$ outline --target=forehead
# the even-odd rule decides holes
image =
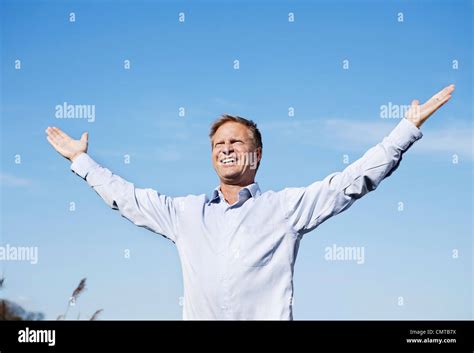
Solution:
[[[251,138],[251,132],[249,128],[243,124],[236,122],[226,122],[218,128],[213,137],[214,140],[218,139],[235,138]]]

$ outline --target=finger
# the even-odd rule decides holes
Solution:
[[[450,100],[452,96],[451,95],[447,95],[449,96],[444,97],[444,99],[440,101],[439,102],[437,106],[436,105],[436,109],[438,109],[442,106],[448,101]]]
[[[436,105],[432,106],[429,111],[430,111],[429,116],[439,109],[442,106],[449,101],[452,96],[451,95],[447,95],[443,100],[437,102]]]
[[[410,111],[409,109],[409,114],[414,118],[418,118],[420,117],[421,107],[419,104],[419,100],[415,99],[414,99],[411,104]]]
[[[61,137],[68,138],[69,138],[69,136],[61,130],[59,128],[55,127],[53,127],[53,130],[58,133]]]
[[[424,111],[428,112],[429,116],[432,114],[448,101],[453,96],[449,95],[447,96],[440,100],[433,100],[430,102],[429,103],[427,102],[423,108]]]
[[[52,128],[48,126],[46,130],[45,129],[46,134],[52,136],[53,129]]]
[[[54,137],[53,130],[51,127],[48,127],[45,131],[48,137],[52,138]]]
[[[57,135],[56,136],[60,137],[61,138],[66,138],[70,137],[68,136],[58,128],[56,127],[52,127],[53,132]]]
[[[432,97],[431,99],[433,99],[436,101],[442,101],[445,97],[449,95],[453,92],[455,88],[454,84],[453,84],[446,87]]]
[[[50,144],[56,149],[59,147],[55,142],[50,136],[47,136],[47,139]]]
[[[88,132],[84,132],[81,137],[81,141],[84,142],[86,142],[87,144],[88,140]]]
[[[59,146],[64,143],[64,138],[62,137],[58,134],[56,132],[52,131],[50,135],[48,135],[54,143],[58,146]]]
[[[439,92],[439,96],[445,96],[450,94],[454,91],[455,87],[455,86],[456,85],[452,84],[446,87],[442,90]]]
[[[428,108],[432,110],[432,109],[436,109],[436,107],[441,103],[439,102],[443,101],[446,96],[442,95],[444,96],[435,95],[426,102],[425,105]]]
[[[52,136],[57,137],[61,136],[59,134],[54,127],[49,129],[49,134]]]

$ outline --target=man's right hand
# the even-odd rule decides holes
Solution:
[[[83,153],[87,153],[88,143],[88,132],[83,133],[80,140],[75,140],[62,131],[58,128],[54,127],[48,127],[45,131],[47,135],[47,139],[48,141],[58,153],[72,162],[73,162],[76,157]]]

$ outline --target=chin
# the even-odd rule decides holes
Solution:
[[[237,171],[233,172],[228,171],[220,174],[221,178],[227,180],[232,180],[237,179],[240,175],[241,174]]]
[[[225,180],[232,180],[237,179],[239,175],[237,174],[221,174],[221,178]]]

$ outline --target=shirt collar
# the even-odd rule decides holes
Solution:
[[[245,194],[243,193],[250,193],[250,195],[248,198],[252,197],[257,198],[261,193],[259,186],[257,182],[255,182],[242,188],[239,192],[239,198]],[[210,200],[209,199],[208,204],[212,204],[210,203],[217,201],[224,199],[222,193],[220,189],[220,186],[217,186],[212,192]]]

